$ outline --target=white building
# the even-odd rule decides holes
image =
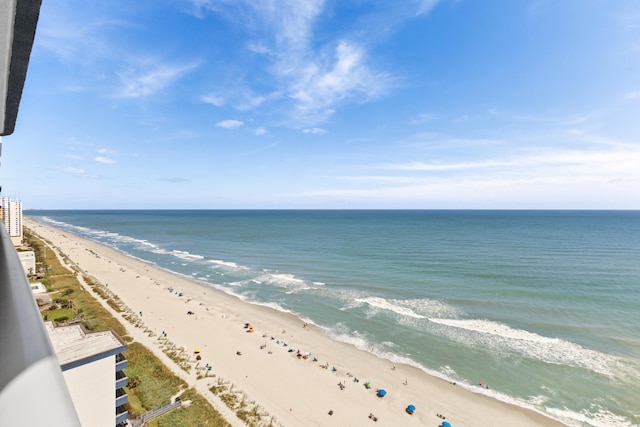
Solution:
[[[128,346],[112,331],[86,333],[80,325],[55,327],[52,322],[44,322],[61,367],[63,375],[82,426],[103,427],[122,426],[128,418],[128,414],[123,405],[129,400],[123,388],[129,382],[122,370],[127,367],[127,361],[121,354]]]
[[[33,250],[26,251],[18,251],[18,256],[22,265],[27,276],[31,275],[36,274],[36,265],[35,254]]]
[[[22,218],[22,202],[6,197],[1,198],[2,210],[2,219],[5,225],[7,231],[14,245],[19,246],[22,242],[23,237]]]

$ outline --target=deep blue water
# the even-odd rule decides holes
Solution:
[[[126,253],[252,301],[290,311],[325,328],[330,335],[398,362],[406,362],[475,389],[479,380],[490,384],[492,389],[481,391],[497,398],[537,409],[576,426],[640,426],[640,211],[162,211],[154,211],[25,211],[33,218],[114,247]]]

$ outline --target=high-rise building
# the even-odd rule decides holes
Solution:
[[[129,364],[122,354],[128,347],[113,330],[87,333],[79,324],[55,327],[53,322],[47,321],[45,325],[61,367],[63,375],[82,426],[102,427],[125,426],[129,415],[124,405],[128,400],[128,396],[123,388],[128,385],[128,379],[123,371]]]
[[[2,210],[2,219],[5,225],[5,227],[14,245],[19,246],[22,242],[23,237],[22,216],[22,202],[11,198],[1,198]]]

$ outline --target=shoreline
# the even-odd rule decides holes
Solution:
[[[232,383],[283,425],[364,425],[374,421],[368,415],[373,414],[377,419],[376,425],[439,425],[442,420],[437,414],[444,414],[452,426],[502,425],[507,426],[560,426],[565,425],[538,412],[454,385],[417,367],[398,363],[393,370],[393,362],[331,337],[315,324],[306,325],[296,314],[284,312],[262,304],[255,304],[189,278],[149,264],[104,245],[25,217],[25,226],[50,242],[89,275],[103,283],[139,316],[146,326],[158,335],[164,331],[171,342],[190,350],[201,348],[202,363],[210,363],[214,374]],[[375,397],[376,388],[383,388],[389,393],[383,398]],[[405,409],[411,403],[417,408],[413,415],[406,414]],[[369,390],[363,386],[368,380],[373,384]],[[247,324],[251,324],[254,332],[248,332]],[[211,385],[215,385],[215,379],[207,378]]]

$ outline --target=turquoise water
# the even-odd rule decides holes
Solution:
[[[33,218],[114,247],[126,253],[249,300],[291,312],[326,329],[329,335],[397,362],[404,362],[502,400],[537,409],[573,426],[640,426],[640,212],[564,211],[26,211]],[[481,381],[490,385],[489,391],[475,386]]]

